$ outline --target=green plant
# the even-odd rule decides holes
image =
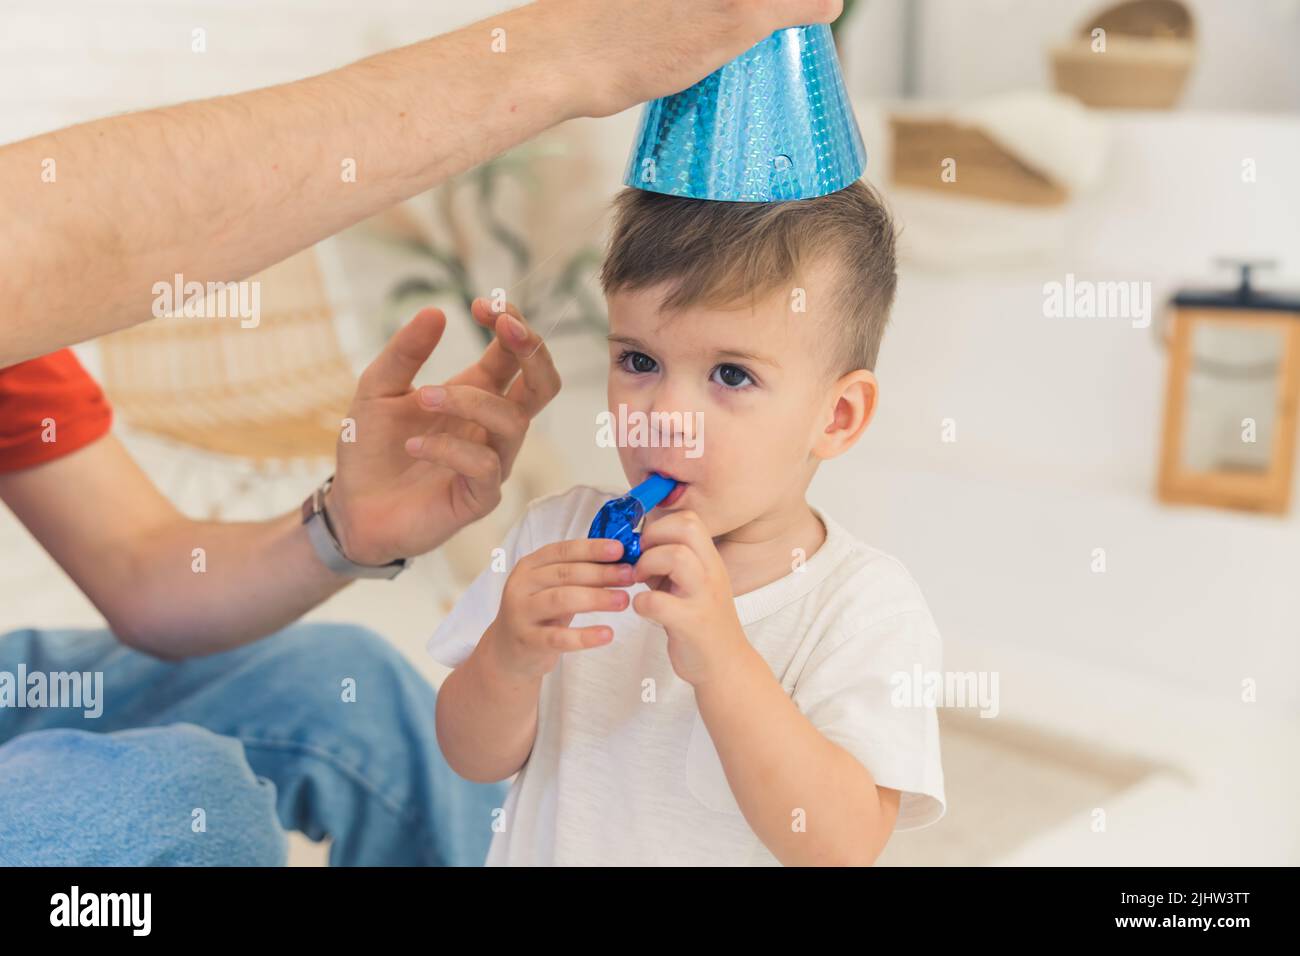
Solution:
[[[532,166],[541,147],[531,144],[502,155],[440,185],[416,201],[427,199],[446,239],[440,242],[429,235],[383,237],[427,260],[428,271],[402,278],[388,293],[389,304],[395,308],[401,300],[413,295],[430,296],[454,294],[467,310],[475,297],[490,297],[494,288],[503,288],[535,328],[549,328],[557,335],[573,331],[593,331],[603,335],[608,330],[602,301],[589,288],[588,279],[600,265],[600,250],[588,242],[547,272],[541,271],[552,256],[538,259],[526,237],[509,225],[497,209],[503,181],[513,179],[534,193],[539,187]],[[498,272],[490,283],[480,283],[474,276],[475,255],[467,220],[472,217],[489,239],[508,255],[512,269],[507,283]],[[474,323],[486,344],[493,332]],[[472,212],[466,212],[462,194],[471,192]]]

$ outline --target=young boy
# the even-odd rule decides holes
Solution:
[[[940,669],[940,637],[917,585],[896,560],[859,542],[804,496],[820,462],[839,456],[858,440],[877,406],[874,366],[896,283],[893,226],[877,195],[861,182],[817,199],[764,204],[707,202],[630,189],[621,194],[602,278],[610,314],[609,411],[682,425],[618,451],[629,485],[657,472],[684,483],[686,489],[646,515],[638,564],[617,563],[620,543],[585,537],[599,507],[627,490],[582,486],[534,500],[506,537],[504,570],[490,567],[478,577],[430,641],[432,655],[454,669],[441,688],[437,710],[439,741],[452,768],[473,781],[496,781],[519,772],[497,821],[488,864],[631,865],[870,864],[895,830],[925,826],[945,812],[937,720],[934,707],[893,705],[895,681]]]

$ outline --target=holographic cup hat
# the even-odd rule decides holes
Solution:
[[[867,161],[866,150],[843,81],[830,28],[826,23],[780,30],[690,88],[646,104],[623,183],[644,190],[705,200],[764,202],[813,198],[846,188],[863,175]]]

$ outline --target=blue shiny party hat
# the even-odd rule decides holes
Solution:
[[[646,104],[623,183],[649,191],[706,200],[764,202],[812,198],[844,189],[862,176],[867,164],[866,149],[843,82],[830,28],[826,23],[780,30],[687,90]]]

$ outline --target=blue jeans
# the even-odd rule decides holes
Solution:
[[[435,691],[388,642],[366,630],[342,625],[301,624],[239,649],[171,664],[124,647],[108,631],[18,631],[0,635],[0,682],[8,671],[11,692],[20,673],[102,672],[102,715],[88,718],[84,708],[0,706],[0,865],[284,865],[287,829],[299,830],[314,840],[331,837],[330,865],[482,865],[491,840],[494,809],[503,806],[506,784],[473,784],[458,778],[442,757],[435,735]]]

